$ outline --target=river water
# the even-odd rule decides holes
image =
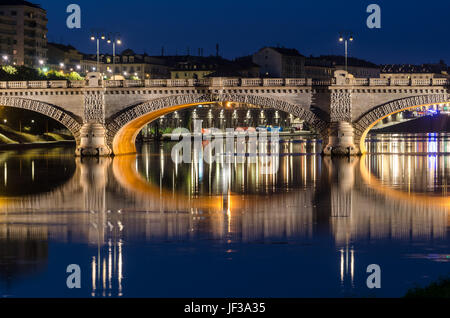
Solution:
[[[149,143],[141,146],[139,155],[96,159],[76,159],[71,147],[0,152],[0,297],[402,297],[412,286],[429,284],[441,276],[450,274],[450,198],[448,192],[450,176],[450,135],[371,135],[367,147],[372,153],[359,158],[321,158],[319,142],[297,138],[281,140],[272,174],[260,162],[216,160],[213,164],[205,162],[203,151],[192,153],[193,163],[175,163],[171,156],[174,143]],[[68,289],[66,267],[75,263],[81,268],[81,289]],[[369,289],[366,283],[370,263],[381,267],[381,289]]]

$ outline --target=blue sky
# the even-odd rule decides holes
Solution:
[[[383,1],[377,0],[365,1],[358,0],[334,1],[243,0],[214,1],[194,0],[190,1],[172,0],[145,1],[139,0],[95,0],[39,0],[40,5],[48,11],[49,25],[49,40],[73,45],[85,52],[95,52],[95,45],[89,39],[92,28],[103,29],[107,32],[120,32],[124,43],[123,48],[131,48],[138,52],[146,52],[152,55],[159,55],[164,45],[166,54],[186,54],[188,46],[192,55],[198,53],[198,48],[203,48],[206,55],[215,54],[215,45],[219,42],[221,55],[230,58],[250,54],[264,46],[273,46],[296,47],[303,55],[343,54],[343,45],[338,43],[339,32],[347,30],[354,33],[355,41],[350,48],[350,55],[379,63],[420,63],[437,62],[442,59],[450,64],[449,18],[450,0],[431,0],[427,1],[409,0]],[[66,7],[72,3],[80,4],[82,11],[82,28],[78,30],[71,30],[66,27]],[[370,3],[380,4],[382,29],[369,29],[366,25],[367,16],[366,9]],[[111,51],[110,47],[102,44],[102,51]]]

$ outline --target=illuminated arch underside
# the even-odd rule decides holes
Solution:
[[[136,138],[140,131],[149,123],[166,114],[179,110],[199,105],[203,105],[212,104],[220,102],[226,102],[243,103],[280,110],[293,115],[307,122],[310,126],[315,128],[320,134],[324,135],[328,126],[326,122],[321,119],[312,112],[299,105],[293,104],[282,100],[255,95],[223,94],[209,94],[204,95],[196,94],[178,95],[152,100],[129,108],[115,116],[107,122],[107,141],[112,150],[115,155],[129,154],[137,152],[135,144]]]
[[[359,143],[361,153],[367,153],[365,146],[365,140],[369,131],[379,122],[392,115],[403,111],[420,107],[429,107],[437,104],[450,103],[449,96],[448,94],[436,94],[432,95],[425,95],[417,96],[396,100],[377,107],[368,112],[353,124],[355,131],[355,143]]]

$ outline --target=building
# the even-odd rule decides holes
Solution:
[[[115,64],[113,61],[113,55],[105,55],[102,59],[105,66],[104,70],[105,74],[112,74],[121,75],[125,78],[132,77],[140,79],[167,78],[170,76],[169,67],[165,65],[164,60],[144,54],[136,54],[132,49],[126,49],[120,54],[115,56]]]
[[[70,45],[66,45],[54,43],[49,42],[47,55],[48,59],[47,62],[47,66],[51,69],[62,69],[70,71],[74,71],[81,72],[81,62],[83,59],[83,54],[78,51],[77,49]]]
[[[233,61],[228,60],[218,56],[203,57],[201,56],[174,56],[170,57],[165,57],[167,63],[171,68],[171,79],[201,79],[213,77],[221,77],[238,78],[242,77],[246,78],[259,77],[259,66],[253,63],[251,57],[244,57],[238,58]]]
[[[389,64],[381,66],[381,77],[384,78],[407,79],[423,79],[440,78],[444,78],[449,77],[449,67],[442,61],[438,62],[440,63],[432,64],[424,64],[420,65],[406,64]]]
[[[26,1],[18,0],[2,0],[0,3],[0,53],[3,63],[33,67],[38,66],[40,61],[46,61],[47,57],[47,24],[46,11],[39,6]]]
[[[347,64],[347,71],[355,77],[358,78],[379,78],[381,71],[381,67],[371,62],[356,58],[352,57],[348,57]],[[319,59],[325,60],[331,62],[335,71],[340,70],[345,70],[345,56],[327,55],[325,56],[319,56]]]
[[[212,74],[225,69],[230,65],[230,61],[224,59],[218,56],[213,56],[207,57],[186,55],[184,56],[168,56],[164,57],[166,64],[170,67],[171,79],[203,79]]]
[[[101,54],[99,64],[97,61],[97,54],[85,54],[80,62],[81,69],[81,73],[85,74],[89,72],[98,71],[105,74],[109,78],[113,76],[119,79],[127,79],[131,78],[140,79],[169,78],[170,74],[169,67],[165,65],[165,61],[162,59],[157,57],[153,57],[146,54],[136,54],[132,49],[125,49],[122,53],[115,55],[115,62],[113,54]],[[98,64],[99,70],[97,70],[97,64]]]
[[[310,57],[305,59],[305,77],[314,79],[323,80],[333,78],[335,69],[332,62],[328,60],[312,57]]]
[[[296,49],[292,49],[273,47],[264,47],[253,55],[253,63],[254,63],[260,66],[260,73],[261,77],[284,78],[305,78],[305,57],[299,53]]]

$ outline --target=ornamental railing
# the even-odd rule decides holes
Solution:
[[[410,79],[382,78],[347,78],[336,81],[336,78],[324,79],[290,78],[208,78],[206,79],[159,79],[137,80],[100,80],[97,86],[108,88],[132,88],[187,87],[293,87],[330,86],[395,86],[450,86],[450,79],[444,78]],[[90,87],[88,81],[75,81],[59,80],[57,81],[8,81],[0,82],[0,89],[56,89],[79,88]]]

